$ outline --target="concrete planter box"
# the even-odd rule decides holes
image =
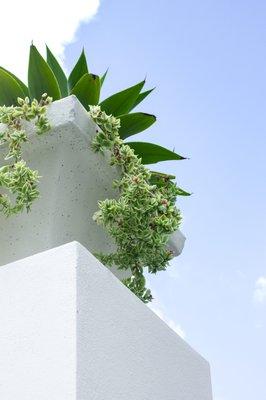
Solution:
[[[109,166],[107,157],[92,151],[90,147],[91,140],[96,133],[97,126],[91,121],[86,111],[75,96],[70,96],[59,101],[52,103],[48,110],[48,117],[52,127],[51,132],[40,137],[36,135],[30,135],[30,143],[24,146],[24,157],[31,168],[38,170],[42,178],[40,182],[41,197],[35,202],[30,213],[24,213],[7,219],[0,215],[0,241],[1,245],[0,258],[0,266],[5,264],[72,241],[77,240],[93,253],[101,251],[108,252],[114,248],[112,241],[105,233],[103,228],[99,226],[92,220],[92,216],[97,209],[97,202],[102,199],[115,197],[116,193],[112,187],[112,181],[118,177],[119,171]],[[180,254],[183,248],[185,238],[179,230],[170,239],[170,245],[176,255]],[[120,278],[122,273],[114,271]],[[1,149],[1,155],[5,149]],[[31,124],[28,129],[32,129]]]
[[[73,242],[7,265],[0,268],[0,399],[8,400],[212,400],[209,363],[174,332],[122,284],[82,246],[76,242]]]

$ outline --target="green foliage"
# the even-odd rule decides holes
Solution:
[[[30,51],[29,63],[28,72],[28,81],[29,91],[31,99],[36,98],[34,99],[40,100],[43,93],[46,93],[54,99],[52,100],[57,100],[61,98],[61,94],[60,92],[59,85],[55,76],[51,69],[47,63],[40,54],[35,46],[31,44]]]
[[[0,66],[0,106],[7,106],[15,104],[17,97],[29,97],[31,101],[35,98],[40,101],[42,93],[46,93],[55,100],[74,94],[88,111],[90,105],[97,105],[100,101],[101,109],[107,113],[119,117],[121,121],[120,135],[123,138],[136,134],[150,127],[156,120],[155,116],[145,113],[137,113],[129,114],[132,110],[142,102],[154,89],[147,90],[142,92],[145,84],[145,80],[124,90],[120,91],[101,101],[100,96],[101,89],[106,77],[108,70],[100,77],[89,72],[85,53],[83,49],[77,62],[73,68],[68,78],[51,50],[46,45],[47,61],[43,58],[33,43],[30,47],[30,52],[28,72],[28,87],[18,78],[13,74]],[[152,163],[172,159],[182,159],[178,157],[174,157],[173,152],[158,146],[152,152]],[[150,147],[140,145],[143,162],[148,163],[151,158]]]
[[[128,289],[129,289],[141,300],[145,303],[151,302],[153,299],[150,289],[147,289],[145,279],[142,273],[141,273],[137,275],[136,274],[131,276],[130,278],[126,278],[123,282]]]
[[[124,114],[119,117],[120,121],[120,125],[119,134],[122,139],[124,139],[130,136],[134,135],[143,131],[150,127],[152,124],[156,122],[156,117],[153,115],[145,113],[137,112],[139,113]]]
[[[141,112],[131,113],[154,89],[142,91],[146,81],[141,82],[100,101],[101,89],[108,70],[100,77],[89,72],[84,49],[68,78],[51,50],[47,47],[47,61],[42,57],[35,46],[31,44],[28,73],[28,87],[12,73],[0,66],[0,123],[6,124],[6,129],[0,132],[0,144],[9,147],[2,164],[0,162],[0,209],[7,217],[25,210],[29,211],[32,204],[39,194],[38,187],[39,174],[28,167],[22,157],[22,144],[29,140],[22,121],[34,121],[37,135],[49,131],[49,124],[46,117],[46,106],[52,101],[74,94],[89,112],[90,116],[101,128],[92,142],[93,149],[100,152],[111,151],[111,164],[121,169],[121,179],[114,182],[114,186],[120,191],[119,199],[108,199],[99,202],[99,210],[94,214],[94,219],[103,226],[115,241],[117,248],[115,253],[97,255],[102,262],[109,266],[115,265],[121,269],[130,269],[131,277],[124,280],[124,284],[144,302],[152,301],[151,291],[146,288],[144,273],[145,268],[152,274],[165,269],[173,255],[167,245],[169,235],[178,228],[181,220],[180,213],[175,204],[177,196],[187,196],[191,194],[176,186],[172,175],[149,171],[144,165],[169,160],[181,160],[185,158],[174,152],[152,143],[138,142],[124,143],[123,139],[143,131],[151,126],[157,120],[154,115]]]
[[[23,97],[24,95],[22,88],[20,87],[18,83],[6,70],[2,69],[0,69],[0,88],[1,86],[0,95],[0,104],[5,104],[6,106],[10,106],[17,103],[16,102],[18,97]]]
[[[151,164],[163,161],[170,160],[183,160],[186,158],[184,157],[179,155],[174,152],[155,144],[144,142],[129,142],[127,143],[142,160],[143,165],[144,164]]]
[[[129,110],[131,111],[133,109],[145,99],[154,89],[153,87],[152,89],[139,93],[139,94],[136,100],[132,106],[133,107]]]
[[[150,171],[151,173],[150,183],[160,187],[165,185],[165,181],[167,181],[175,179],[175,176],[162,173],[155,171]],[[176,195],[181,196],[189,196],[192,194],[176,186]]]
[[[51,98],[44,94],[39,103],[35,99],[30,103],[29,98],[24,99],[18,98],[19,105],[15,107],[8,107],[4,106],[0,107],[0,123],[6,124],[6,129],[0,132],[0,146],[4,145],[8,147],[8,151],[4,158],[4,164],[0,169],[0,188],[11,194],[11,197],[6,193],[0,195],[0,210],[7,216],[23,211],[25,207],[28,212],[32,204],[39,194],[37,186],[39,178],[38,172],[30,169],[22,158],[22,144],[28,141],[27,133],[23,126],[23,121],[34,121],[37,134],[42,134],[48,131],[50,127],[46,115],[46,106],[51,102]],[[11,198],[16,198],[13,202]]]
[[[98,258],[105,264],[111,267],[113,265],[124,270],[130,270],[130,277],[124,280],[124,284],[145,303],[153,300],[150,290],[146,288],[144,274],[145,267],[151,274],[165,269],[173,255],[167,244],[170,235],[179,227],[181,219],[180,212],[175,205],[177,195],[190,195],[181,189],[173,182],[174,176],[148,170],[131,147],[123,141],[119,134],[121,120],[111,115],[109,117],[99,106],[91,105],[89,113],[91,117],[100,128],[91,145],[95,151],[104,153],[107,149],[111,154],[110,164],[119,168],[121,173],[121,178],[113,182],[120,194],[119,198],[99,201],[99,210],[95,213],[93,218],[97,223],[102,225],[114,240],[117,248],[116,252],[109,254],[97,254]],[[53,100],[44,93],[40,101],[18,98],[18,106],[0,107],[0,123],[6,124],[6,129],[0,132],[0,146],[5,145],[8,149],[4,159],[4,164],[0,169],[0,188],[10,194],[0,193],[0,210],[7,216],[21,212],[25,209],[29,211],[32,204],[39,195],[38,185],[39,177],[38,171],[31,170],[26,164],[22,157],[22,144],[28,141],[27,133],[23,126],[23,121],[34,121],[37,134],[42,134],[48,131],[50,126],[46,116],[46,108]]]
[[[80,79],[74,87],[71,92],[71,94],[77,95],[77,96],[85,108],[88,104],[93,105],[95,105],[99,103],[100,89],[101,85],[99,76],[91,74],[85,73]]]
[[[67,78],[62,68],[57,60],[49,48],[46,45],[47,58],[47,62],[49,66],[53,72],[57,80],[60,91],[62,97],[64,97],[68,96],[68,83]]]
[[[26,85],[17,77],[9,71],[2,67],[0,67],[0,70],[2,70],[6,72],[9,75],[15,80],[22,90],[24,94],[24,96],[29,97],[29,91]],[[0,104],[5,105],[9,105],[4,103],[3,99],[1,102],[0,100]],[[2,85],[0,81],[0,83],[0,88]],[[14,104],[13,102],[11,105]],[[9,88],[8,88],[9,90],[11,89]]]
[[[0,187],[9,190],[11,194],[16,196],[15,204],[13,204],[9,197],[5,195],[0,194],[0,210],[3,211],[6,216],[10,216],[11,214],[15,214],[21,211],[26,207],[27,211],[29,211],[30,207],[35,199],[39,196],[39,192],[37,188],[37,185],[39,177],[37,171],[33,171],[27,167],[25,161],[20,161],[11,165],[7,165],[0,168]]]
[[[145,83],[145,80],[135,85],[117,93],[109,97],[100,103],[101,109],[107,113],[112,115],[117,116],[128,113],[132,109]]]
[[[81,54],[76,64],[71,72],[69,76],[68,81],[69,90],[72,90],[77,83],[83,76],[84,75],[89,73],[89,71],[87,65],[86,57],[83,49]]]
[[[100,79],[101,85],[102,86],[106,78],[108,72],[108,68],[103,75],[102,75]]]
[[[98,151],[111,151],[111,164],[120,168],[122,177],[114,182],[114,186],[119,189],[120,195],[118,199],[108,199],[99,202],[99,210],[93,215],[97,223],[103,225],[110,235],[115,241],[117,248],[116,252],[111,254],[97,254],[98,258],[105,264],[110,266],[114,265],[123,270],[131,269],[131,277],[123,282],[140,298],[145,302],[151,301],[152,297],[150,291],[145,287],[144,268],[147,268],[150,273],[155,273],[166,268],[173,255],[171,251],[167,246],[169,235],[179,228],[181,218],[180,213],[175,204],[179,189],[173,181],[165,175],[161,177],[160,184],[152,184],[152,173],[142,164],[141,160],[129,146],[123,142],[119,135],[120,120],[112,116],[108,116],[99,106],[90,106],[90,113],[91,117],[101,129],[92,142],[93,150]]]

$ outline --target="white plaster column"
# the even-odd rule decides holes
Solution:
[[[208,400],[212,399],[209,365],[207,361],[195,351],[125,287],[117,278],[100,263],[80,243],[73,242],[9,264],[0,268],[0,399],[7,400]]]

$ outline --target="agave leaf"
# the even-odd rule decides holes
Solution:
[[[128,142],[127,145],[129,145],[142,160],[143,165],[144,164],[151,164],[156,163],[161,161],[174,160],[182,160],[186,158],[179,155],[174,152],[167,149],[158,145],[146,142]]]
[[[100,92],[100,80],[99,76],[91,74],[86,74],[82,76],[82,77],[77,83],[71,91],[71,94],[74,94],[88,111],[89,105],[94,105],[98,104],[99,100]]]
[[[120,120],[121,126],[119,130],[119,134],[122,139],[124,139],[130,136],[138,133],[143,131],[148,128],[156,121],[156,117],[153,115],[145,113],[138,112],[138,113],[125,114],[118,117]]]
[[[115,116],[126,114],[129,112],[136,100],[141,90],[145,83],[145,80],[135,85],[117,93],[109,97],[100,103],[101,109],[107,113],[108,115],[111,114]]]
[[[155,88],[153,88],[151,89],[146,91],[139,94],[137,98],[130,111],[133,109],[145,99]]]
[[[57,80],[60,90],[62,98],[68,96],[68,85],[66,76],[62,68],[56,58],[46,44],[47,60],[47,62],[54,74]]]
[[[182,196],[191,196],[192,193],[190,193],[186,191],[179,187],[177,187],[178,191],[177,195]]]
[[[55,100],[60,99],[61,95],[58,83],[54,74],[48,64],[40,54],[35,46],[31,44],[30,49],[30,54],[28,72],[28,84],[30,97],[39,100],[44,92],[51,96]]]
[[[3,106],[3,105],[8,106],[17,105],[17,98],[20,97],[25,97],[24,93],[21,87],[17,82],[8,72],[1,68],[0,71],[0,105]]]
[[[83,49],[79,58],[76,64],[71,72],[69,76],[68,81],[69,90],[72,90],[74,87],[82,77],[84,75],[88,73],[89,73],[87,63],[85,54],[84,49]]]
[[[101,87],[102,86],[105,80],[106,76],[108,72],[108,69],[107,69],[100,79],[101,83]]]
[[[25,97],[29,96],[29,92],[27,86],[16,76],[12,73],[6,69],[2,67],[0,67],[0,69],[1,69],[9,74],[18,84],[21,88],[23,92]]]

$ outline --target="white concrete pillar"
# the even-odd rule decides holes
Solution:
[[[4,266],[0,268],[0,399],[7,400],[212,400],[209,366],[207,362],[139,300],[111,273],[77,242],[73,242]]]

